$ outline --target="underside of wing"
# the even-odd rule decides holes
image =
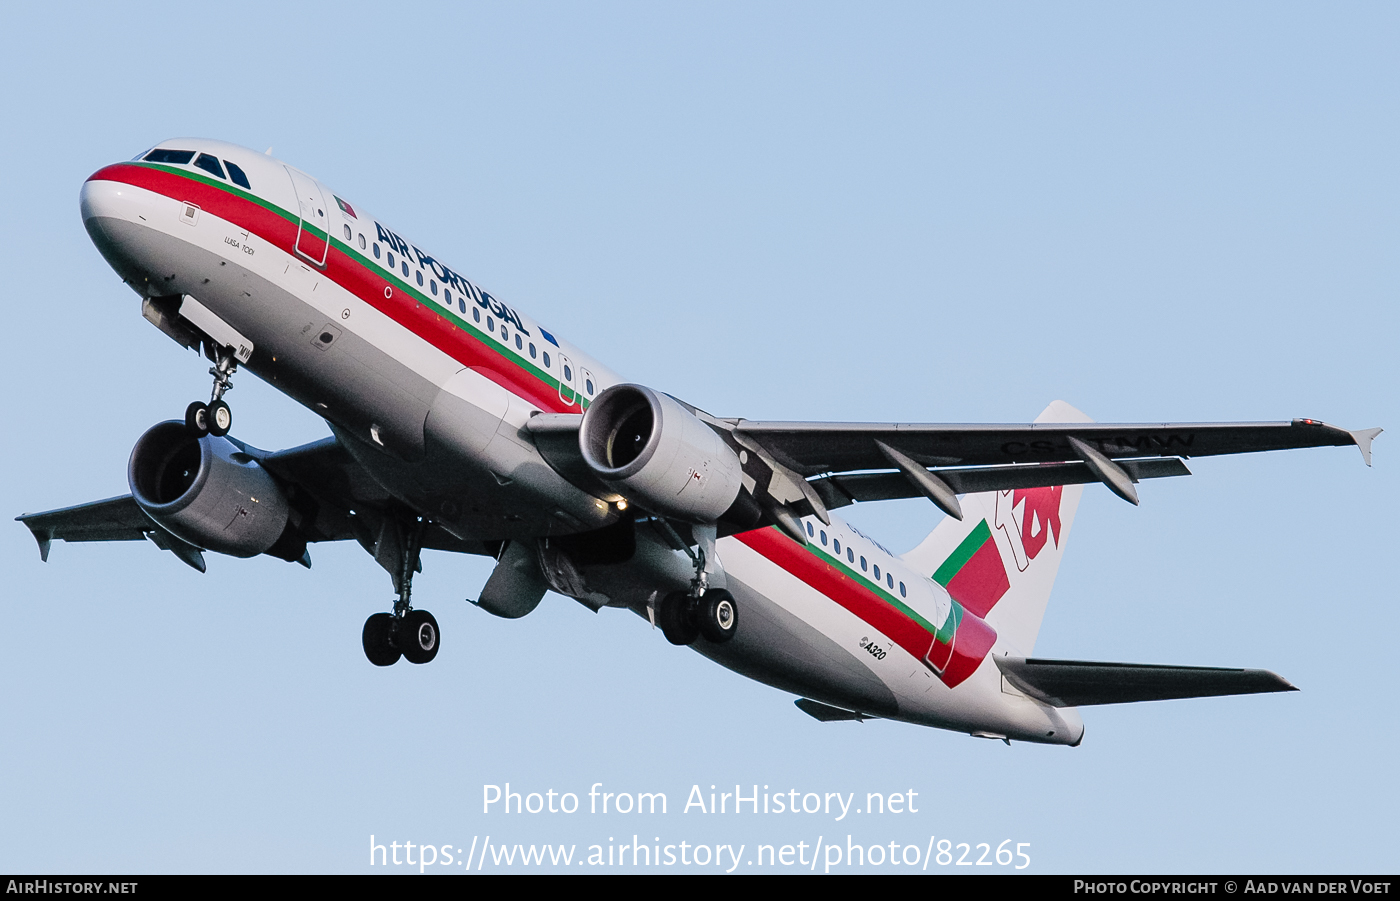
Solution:
[[[105,500],[34,514],[25,514],[16,518],[29,528],[39,544],[42,559],[46,561],[51,543],[55,539],[74,542],[99,541],[143,540],[156,526],[139,507],[130,494]]]
[[[1159,700],[1295,691],[1296,687],[1278,675],[1266,670],[1111,663],[1010,657],[994,657],[996,664],[1007,681],[1028,695],[1054,707],[1071,707]]]
[[[1100,478],[1084,462],[1035,465],[1022,465],[934,470],[935,474],[958,495],[1098,482]],[[872,472],[829,475],[812,478],[810,483],[830,510],[854,503],[919,497],[922,491],[901,472]],[[1179,458],[1122,461],[1122,467],[1133,482],[1148,479],[1190,475],[1190,471]]]

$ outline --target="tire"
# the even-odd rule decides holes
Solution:
[[[383,667],[392,665],[397,662],[401,654],[390,642],[390,636],[393,625],[393,616],[388,613],[377,613],[367,619],[362,634],[362,643],[367,659],[374,665]]]
[[[669,594],[661,601],[658,611],[658,624],[667,640],[674,645],[683,646],[692,644],[700,634],[693,613],[693,599],[685,591],[677,591]]]
[[[700,633],[712,643],[720,644],[730,641],[738,631],[738,614],[737,605],[732,595],[724,589],[714,589],[706,592],[700,601],[696,618]]]
[[[201,437],[209,431],[208,427],[209,421],[207,405],[197,401],[191,403],[187,408],[185,416],[185,424],[188,432],[197,437]]]
[[[425,610],[413,610],[408,613],[399,624],[395,639],[397,645],[406,660],[415,664],[426,664],[434,659],[440,647],[440,630],[434,617]]]
[[[216,437],[220,437],[226,435],[232,427],[232,415],[230,407],[221,400],[215,402],[208,407],[208,433]]]

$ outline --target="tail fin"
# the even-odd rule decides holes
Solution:
[[[945,587],[951,596],[968,611],[986,620],[1010,646],[1024,656],[1031,655],[1084,486],[1073,485],[982,493],[962,497],[963,521],[946,518],[916,547],[901,558],[917,570]],[[1054,401],[1038,416],[1036,422],[1090,422],[1089,417],[1062,401]]]

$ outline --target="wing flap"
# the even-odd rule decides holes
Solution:
[[[1008,657],[994,657],[996,664],[1008,682],[1031,697],[1056,707],[1071,707],[1159,700],[1292,691],[1299,690],[1282,677],[1267,670],[1132,664]]]
[[[1098,482],[1100,478],[1083,462],[932,470],[933,474],[944,480],[958,495]],[[822,476],[809,481],[828,508],[838,508],[853,503],[919,497],[919,491],[900,472],[881,472]],[[1134,482],[1148,479],[1191,475],[1187,466],[1178,458],[1124,460],[1120,464]]]

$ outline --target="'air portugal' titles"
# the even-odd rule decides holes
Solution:
[[[473,298],[480,307],[489,311],[496,317],[510,324],[524,335],[531,336],[532,332],[524,323],[518,313],[432,257],[422,251],[376,221],[375,226],[378,240],[405,257],[415,257],[420,265],[430,269],[444,286],[450,286],[461,294]]]

